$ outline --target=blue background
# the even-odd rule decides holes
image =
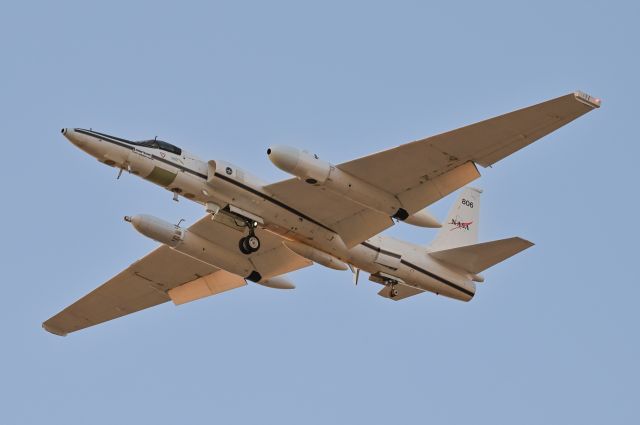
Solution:
[[[0,422],[8,424],[127,423],[440,423],[445,424],[638,423],[638,315],[637,133],[639,9],[635,2],[556,1],[410,2],[157,2],[23,2],[0,5],[0,115],[2,119],[2,290],[0,314]],[[581,89],[602,98],[604,106],[491,168],[474,184],[484,189],[480,238],[486,240],[518,235],[536,242],[535,247],[491,269],[473,302],[463,303],[428,294],[394,303],[375,295],[379,287],[365,280],[354,288],[350,274],[316,266],[291,274],[299,287],[294,291],[276,291],[254,285],[177,308],[168,304],[62,338],[43,332],[40,323],[156,247],[121,220],[125,214],[150,213],[174,222],[184,217],[190,224],[203,214],[201,206],[186,201],[172,202],[170,193],[127,174],[116,182],[116,171],[96,162],[59,135],[60,127],[85,127],[136,140],[158,136],[208,159],[227,159],[270,181],[288,177],[269,162],[264,151],[272,143],[301,146],[337,163]],[[400,224],[387,233],[418,243],[427,243],[435,232]],[[452,201],[449,197],[431,208],[442,219]]]

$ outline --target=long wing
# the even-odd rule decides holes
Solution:
[[[166,291],[182,284],[213,273],[218,269],[184,255],[165,246],[161,246],[124,270],[73,304],[43,323],[43,327],[49,332],[59,335],[63,335],[169,301]]]
[[[487,167],[523,148],[599,106],[601,102],[579,91],[535,105],[428,138],[416,141],[338,165],[340,169],[397,197],[409,214],[413,214],[472,181],[480,175],[475,164]],[[266,187],[277,198],[312,217],[318,217],[319,222],[337,232],[349,247],[353,246],[391,226],[394,222],[386,216],[333,193],[321,187],[310,186],[297,179],[289,179]]]
[[[61,336],[172,300],[176,305],[246,285],[244,278],[232,274],[187,256],[166,246],[161,246],[134,263],[99,287],[43,323],[43,327],[48,331]],[[272,277],[310,265],[311,262],[296,255],[284,246],[280,238],[259,228],[256,232],[261,240],[262,246],[260,251],[251,255],[250,259],[259,273],[265,278]],[[212,220],[208,217],[204,217],[188,229],[230,250],[238,251],[238,242],[242,229],[224,220]]]

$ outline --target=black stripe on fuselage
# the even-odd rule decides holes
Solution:
[[[374,251],[396,258],[399,258],[401,263],[402,264],[409,267],[438,281],[469,296],[473,297],[475,294],[465,288],[460,286],[437,275],[413,264],[405,260],[401,259],[401,255],[388,251],[384,250],[365,241],[360,244]]]
[[[234,185],[261,197],[266,200],[314,224],[321,227],[326,230],[336,233],[335,231],[297,210],[287,205],[282,202],[267,195],[255,189],[241,183],[223,174],[215,172],[215,176]]]
[[[335,231],[310,217],[301,212],[266,194],[258,190],[237,181],[223,174],[215,172],[215,176],[227,182],[262,198],[267,201],[284,209],[295,215],[331,232],[336,233]],[[103,140],[122,147],[133,150],[136,144],[128,140],[93,131],[81,129],[74,129],[74,131],[91,136],[100,138]],[[152,155],[152,158],[172,166],[201,178],[207,181],[208,176],[204,174],[199,173],[180,164],[175,163],[155,155]]]
[[[366,242],[362,242],[362,245],[368,248],[389,256],[400,259],[401,255],[388,251],[384,250],[369,243],[365,241]]]
[[[124,139],[93,131],[89,131],[82,129],[73,129],[82,134],[88,135],[93,137],[97,137],[104,141],[132,150],[137,146],[134,142]],[[208,175],[203,174],[177,163],[168,160],[159,156],[151,154],[152,158],[177,168],[183,171],[206,180]]]

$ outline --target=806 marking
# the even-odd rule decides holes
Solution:
[[[473,202],[468,200],[464,198],[463,198],[461,202],[464,205],[470,207],[468,208],[473,208]]]

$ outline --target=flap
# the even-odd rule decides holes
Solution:
[[[206,276],[201,277],[193,281],[184,284],[168,291],[169,296],[176,306],[233,289],[247,285],[245,279],[240,276],[230,273],[224,270],[218,270]]]

